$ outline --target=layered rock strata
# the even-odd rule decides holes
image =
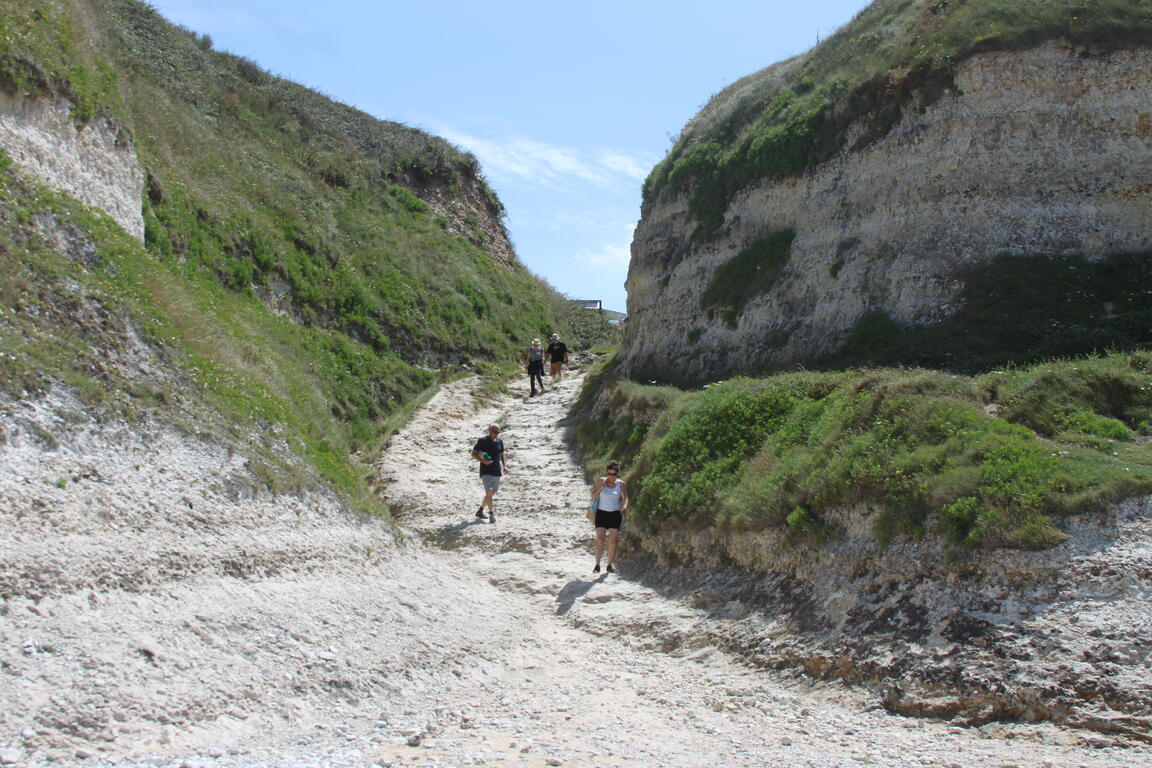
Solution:
[[[620,358],[625,375],[700,383],[737,372],[772,370],[816,360],[839,349],[852,326],[871,313],[883,313],[898,321],[926,324],[943,320],[956,312],[962,272],[988,262],[1000,254],[1101,256],[1152,249],[1152,105],[1147,98],[1152,51],[1141,49],[1100,54],[1055,41],[1028,51],[979,54],[956,67],[953,87],[941,98],[917,96],[901,120],[884,138],[853,150],[868,117],[850,128],[844,151],[798,178],[756,185],[741,191],[728,206],[720,233],[709,242],[694,242],[688,196],[664,191],[646,206],[634,236],[627,288],[629,317]],[[746,248],[773,233],[795,231],[789,258],[768,291],[751,299],[736,318],[704,311],[700,301],[716,270]]]
[[[1132,499],[1102,513],[1083,515],[1069,520],[1070,539],[1052,550],[1040,552],[1003,551],[951,556],[938,541],[908,539],[877,546],[866,509],[843,515],[844,535],[818,548],[788,541],[780,534],[671,529],[629,537],[628,546],[653,558],[646,579],[668,584],[666,568],[675,567],[683,595],[713,614],[712,638],[761,666],[869,686],[890,711],[975,725],[1003,722],[1055,721],[1140,742],[1152,742],[1152,691],[1147,684],[1152,667],[1152,533],[1152,498]]]

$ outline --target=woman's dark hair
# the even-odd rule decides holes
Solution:
[[[606,469],[619,471],[619,461],[611,461],[606,464]]]

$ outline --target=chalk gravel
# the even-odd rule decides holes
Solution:
[[[352,520],[328,496],[274,497],[257,489],[243,460],[202,441],[153,424],[108,428],[67,397],[10,404],[1,409],[0,544],[0,765],[242,766],[733,766],[1133,766],[1152,763],[1148,750],[1090,747],[1089,736],[1053,726],[992,726],[976,730],[891,716],[861,692],[749,667],[709,643],[708,630],[715,618],[669,596],[622,560],[619,575],[592,575],[591,526],[583,517],[589,489],[564,442],[565,418],[582,382],[574,375],[535,399],[518,389],[477,409],[468,380],[447,385],[392,441],[377,470],[382,495],[398,512],[400,536],[377,522]],[[511,470],[497,497],[497,523],[474,518],[482,491],[468,450],[493,420],[503,425]]]

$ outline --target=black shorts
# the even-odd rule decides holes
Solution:
[[[608,511],[597,508],[595,519],[595,527],[600,528],[615,529],[619,530],[622,522],[622,512],[618,511]]]

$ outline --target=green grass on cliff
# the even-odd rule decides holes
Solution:
[[[1043,256],[1002,254],[990,262],[958,273],[963,286],[957,298],[958,309],[946,319],[930,324],[903,323],[880,313],[869,314],[852,326],[840,351],[819,363],[832,368],[902,364],[969,373],[1059,356],[1087,355],[1098,351],[1135,349],[1152,347],[1152,253],[1125,253],[1094,260],[1072,255]]]
[[[6,174],[0,198],[0,266],[6,277],[0,295],[0,337],[5,354],[0,361],[0,391],[13,398],[30,397],[63,382],[97,411],[133,421],[152,415],[193,433],[222,440],[250,454],[252,466],[271,488],[280,490],[323,482],[338,490],[352,506],[369,512],[378,506],[366,484],[367,471],[355,457],[377,448],[390,418],[439,377],[439,372],[408,364],[395,355],[381,355],[335,331],[296,323],[228,290],[208,275],[190,276],[152,256],[106,217],[96,216],[72,200]],[[83,265],[59,249],[38,223],[63,222],[90,255]],[[304,458],[313,470],[303,475],[292,455]]]
[[[8,0],[0,5],[0,91],[33,96],[54,93],[65,96],[73,104],[73,116],[82,123],[92,119],[98,112],[112,108],[116,103],[116,75],[111,66],[83,43],[83,31],[78,19],[58,2],[19,2]]]
[[[97,116],[113,118],[131,139],[147,174],[144,246],[127,236],[110,220],[23,177],[5,153],[0,155],[0,387],[10,398],[28,397],[61,381],[97,409],[129,418],[150,415],[223,440],[250,455],[273,488],[322,478],[362,510],[378,508],[367,482],[372,456],[392,424],[433,384],[466,368],[491,372],[518,355],[531,338],[558,330],[573,342],[596,343],[606,330],[521,265],[499,255],[502,209],[471,156],[428,134],[376,119],[279,78],[236,56],[215,52],[205,38],[166,23],[145,3],[130,0],[0,0],[0,88],[9,94],[72,101],[78,126]],[[313,470],[302,473],[293,456],[304,457]]]
[[[730,327],[736,328],[736,321],[748,301],[768,291],[791,255],[791,246],[795,236],[795,230],[781,230],[754,242],[715,270],[700,299],[700,308],[711,317],[719,313],[725,317]]]
[[[913,369],[883,369],[787,374],[765,379],[734,379],[694,393],[615,380],[610,370],[590,382],[580,407],[587,419],[576,435],[588,461],[597,466],[609,457],[624,461],[634,500],[633,522],[642,532],[680,525],[738,530],[782,529],[798,539],[818,541],[837,534],[832,511],[867,515],[881,544],[897,536],[941,536],[957,548],[1045,548],[1062,541],[1061,518],[1152,490],[1152,353],[1137,353],[1047,363],[971,377]]]
[[[875,0],[849,23],[810,52],[743,78],[715,96],[683,130],[673,147],[644,183],[644,200],[647,205],[665,190],[689,195],[691,214],[698,224],[697,237],[707,238],[717,233],[733,194],[753,183],[796,176],[845,147],[848,124],[862,118],[866,129],[853,146],[860,146],[883,136],[897,123],[916,90],[932,100],[951,86],[954,67],[969,56],[986,51],[1023,49],[1057,37],[1084,46],[1085,55],[1101,53],[1121,45],[1152,45],[1152,3],[1140,0]]]

